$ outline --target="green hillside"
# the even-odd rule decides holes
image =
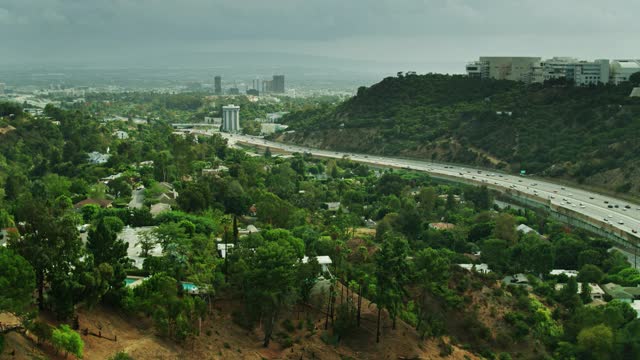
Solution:
[[[640,166],[640,99],[628,97],[634,85],[628,83],[617,86],[604,86],[580,88],[561,83],[527,86],[516,82],[477,80],[458,75],[453,76],[436,74],[418,75],[411,74],[387,78],[368,88],[360,88],[356,96],[334,107],[319,107],[308,111],[291,113],[284,121],[297,131],[286,136],[283,140],[338,150],[405,156],[496,167],[509,171],[526,169],[528,173],[565,178],[619,192],[640,193],[638,178]]]

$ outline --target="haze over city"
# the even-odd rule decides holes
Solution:
[[[479,54],[547,57],[571,55],[580,58],[626,58],[634,56],[640,24],[636,17],[640,10],[640,2],[632,0],[609,2],[586,0],[550,1],[397,0],[311,1],[279,0],[210,0],[137,0],[133,1],[71,0],[38,1],[34,0],[5,0],[0,3],[1,65],[77,66],[82,68],[163,67],[182,69],[236,66],[299,67],[378,73],[391,73],[399,69],[423,72],[461,73],[465,62]]]

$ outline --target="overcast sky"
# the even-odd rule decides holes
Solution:
[[[379,62],[386,64],[418,64],[419,71],[446,71],[480,55],[497,55],[574,56],[582,58],[640,58],[640,0],[300,0],[0,0],[0,64],[61,62],[139,65],[148,60],[150,64],[164,58],[178,66],[181,58],[221,52],[267,52],[290,53]]]

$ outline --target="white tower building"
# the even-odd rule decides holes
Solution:
[[[236,133],[240,131],[239,118],[239,113],[240,107],[232,104],[222,107],[222,132]]]

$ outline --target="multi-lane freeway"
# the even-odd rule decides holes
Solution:
[[[608,224],[610,228],[616,229],[634,237],[638,237],[640,230],[640,205],[597,193],[554,183],[548,180],[535,179],[528,177],[507,174],[488,169],[482,169],[463,166],[379,156],[331,151],[317,149],[269,141],[259,137],[233,134],[221,133],[232,144],[241,143],[268,147],[273,150],[280,150],[288,152],[310,153],[315,156],[331,158],[340,158],[347,156],[352,160],[377,166],[402,168],[427,172],[434,175],[460,179],[470,183],[484,184],[490,187],[509,190],[515,193],[545,201],[557,208],[564,208],[582,215],[598,223]]]

